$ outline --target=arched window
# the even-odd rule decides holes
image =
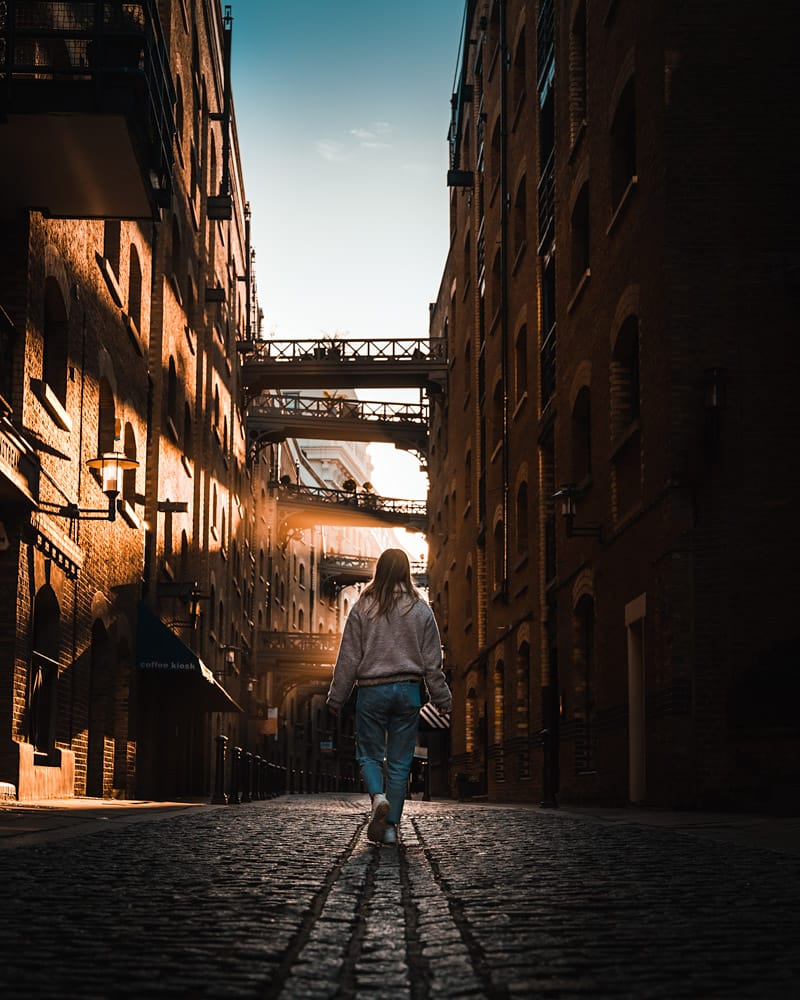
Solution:
[[[128,315],[137,332],[141,332],[142,281],[142,272],[138,252],[135,246],[131,243],[130,250],[129,279],[128,286]]]
[[[187,458],[191,459],[193,456],[193,429],[191,408],[188,400],[184,405],[183,438],[183,451]]]
[[[527,210],[526,181],[523,177],[519,185],[515,199],[514,216],[514,247],[515,257],[519,255],[525,247],[527,236]]]
[[[611,190],[612,210],[618,206],[625,192],[637,173],[636,112],[635,87],[635,79],[631,77],[622,92],[613,117],[610,136],[611,168]]]
[[[68,351],[68,324],[66,307],[57,281],[49,276],[45,281],[44,298],[44,343],[42,380],[46,383],[61,403],[66,406]]]
[[[530,647],[527,642],[523,642],[518,650],[516,660],[515,694],[514,701],[516,728],[518,735],[525,735],[529,732],[530,718]]]
[[[471,623],[473,615],[473,580],[472,565],[467,565],[465,572],[465,584],[464,607],[465,623]]]
[[[471,753],[475,748],[477,740],[478,730],[478,715],[477,692],[475,687],[470,685],[467,689],[465,708],[465,749],[467,753]]]
[[[178,383],[175,360],[171,355],[168,365],[167,390],[166,397],[167,419],[172,423],[172,431],[177,435],[177,422]]]
[[[170,257],[170,267],[173,278],[178,287],[180,294],[180,278],[182,267],[181,263],[182,259],[181,237],[180,228],[178,221],[177,216],[173,215],[172,222]]]
[[[590,269],[590,225],[589,202],[589,186],[587,182],[582,188],[576,200],[571,217],[571,239],[572,285],[574,289]]]
[[[466,452],[465,465],[465,504],[469,504],[471,502],[472,494],[472,459],[471,450]]]
[[[574,404],[571,419],[571,480],[577,484],[581,484],[591,476],[592,464],[590,391],[588,386],[583,386],[579,391]]]
[[[494,553],[493,566],[493,588],[495,593],[499,593],[503,591],[505,583],[505,562],[504,543],[505,537],[504,524],[502,520],[498,520],[495,526],[493,536]]]
[[[528,372],[527,327],[523,325],[517,335],[515,346],[515,360],[514,373],[515,395],[516,402],[519,403],[527,391],[528,385]]]
[[[218,386],[215,386],[214,392],[212,417],[213,425],[217,430],[219,429],[220,409],[220,398]]]
[[[60,652],[60,611],[56,594],[49,585],[45,585],[37,593],[34,599],[32,649],[27,695],[27,739],[39,751],[48,751],[54,748],[56,734],[58,664]]]
[[[104,221],[104,234],[103,255],[113,269],[115,277],[119,277],[120,267],[121,243],[121,223],[118,221]]]
[[[305,566],[301,563],[299,566],[299,576],[298,578],[299,586],[305,586]]]
[[[504,405],[502,381],[498,379],[495,385],[492,398],[492,425],[494,442],[497,444],[502,440],[504,428]]]
[[[136,468],[123,470],[122,479],[122,498],[132,506],[136,503]],[[135,461],[137,458],[137,445],[133,427],[130,422],[125,424],[123,449],[126,457]]]
[[[176,139],[180,147],[183,142],[184,118],[184,100],[182,84],[180,76],[176,74],[175,80],[176,98],[175,110],[176,130]]]
[[[99,455],[116,451],[116,438],[117,434],[114,393],[108,380],[105,376],[100,379],[99,394],[98,429],[97,451]]]
[[[522,482],[519,487],[516,499],[517,554],[521,556],[528,554],[529,536],[529,531],[528,520],[529,516],[528,493],[527,482]]]
[[[630,316],[625,321],[619,331],[612,355],[610,370],[611,378],[611,400],[612,440],[617,439],[640,415],[639,325],[637,316]]]
[[[298,612],[298,631],[304,631],[304,611],[301,607]]]
[[[503,744],[505,733],[505,670],[503,660],[497,663],[494,672],[493,723],[493,742],[499,745]]]
[[[526,66],[525,33],[524,28],[520,33],[515,54],[512,75],[512,106],[515,110],[518,109],[525,95],[526,89]]]
[[[571,27],[569,41],[569,82],[570,144],[574,144],[581,129],[586,124],[587,104],[587,59],[586,36],[586,1],[582,0],[577,7]]]

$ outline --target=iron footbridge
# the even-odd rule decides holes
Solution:
[[[268,389],[395,388],[423,388],[432,393],[443,391],[446,385],[447,367],[446,341],[442,338],[428,339],[341,339],[337,337],[308,340],[259,340],[242,342],[237,346],[242,356],[242,371],[243,381],[251,397]]]
[[[376,402],[337,397],[334,393],[323,397],[261,393],[248,403],[247,423],[251,451],[255,453],[266,444],[282,441],[288,438],[382,442],[394,444],[398,448],[414,452],[424,460],[427,446],[428,422],[428,403],[422,399],[417,403]]]
[[[426,502],[384,497],[371,492],[356,492],[281,482],[272,482],[269,487],[278,500],[282,534],[285,538],[293,529],[302,530],[318,524],[359,526],[388,525],[403,527],[413,531],[423,532],[427,530],[428,515]]]

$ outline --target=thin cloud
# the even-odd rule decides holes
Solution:
[[[365,148],[388,148],[389,143],[383,140],[392,132],[392,127],[390,123],[386,122],[373,122],[368,128],[358,127],[350,130],[349,134],[359,140],[361,146]]]
[[[342,143],[327,139],[321,139],[315,141],[314,145],[318,154],[324,159],[330,162],[342,162],[348,159],[348,153],[345,146]]]

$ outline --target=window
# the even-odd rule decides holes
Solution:
[[[182,146],[184,125],[184,101],[182,85],[180,76],[176,75],[175,85],[176,91],[175,119],[176,121],[176,137],[179,148]]]
[[[44,342],[42,379],[53,392],[62,406],[66,406],[68,351],[68,324],[66,307],[58,284],[54,278],[48,277],[45,282],[44,305]]]
[[[177,435],[177,408],[178,386],[176,367],[174,358],[170,356],[168,367],[168,371],[166,401],[166,406],[167,410],[166,415],[173,431]]]
[[[60,611],[56,594],[49,585],[45,585],[36,594],[33,606],[33,627],[31,660],[28,678],[27,700],[28,704],[27,723],[27,739],[37,750],[45,752],[53,749],[55,744],[58,671],[58,664],[60,649]]]
[[[115,446],[117,433],[115,411],[115,404],[114,395],[110,383],[106,377],[102,377],[100,381],[99,396],[97,454],[101,454],[118,451]]]
[[[503,440],[504,422],[504,403],[502,382],[499,378],[495,385],[492,398],[492,424],[495,446]]]
[[[576,200],[573,210],[571,220],[572,286],[576,288],[590,267],[590,227],[589,204],[589,187],[587,182],[581,190]]]
[[[471,623],[473,615],[473,580],[472,565],[466,567],[465,576],[464,612],[466,623]]]
[[[496,523],[493,535],[494,550],[493,569],[493,589],[495,594],[501,593],[504,589],[505,585],[505,555],[504,551],[505,535],[505,527],[501,519]]]
[[[299,575],[298,582],[301,587],[305,586],[305,566],[301,563],[299,566]]]
[[[472,494],[472,457],[471,450],[466,452],[465,467],[465,503],[468,504],[471,502]]]
[[[173,215],[172,224],[172,238],[170,252],[170,266],[172,275],[176,283],[178,283],[178,290],[180,294],[179,278],[181,271],[181,263],[182,255],[180,227],[176,216]]]
[[[504,738],[505,694],[505,670],[503,660],[496,665],[494,672],[494,693],[493,706],[494,744],[502,745]]]
[[[517,335],[515,346],[515,364],[514,369],[515,401],[519,403],[527,391],[528,385],[528,364],[527,341],[527,327],[523,325]]]
[[[586,1],[582,0],[577,9],[571,28],[569,42],[569,79],[570,143],[574,144],[586,120],[587,112],[587,59],[586,36]]]
[[[136,328],[137,332],[141,332],[142,281],[142,271],[136,246],[130,245],[130,257],[128,291],[128,315]]]
[[[590,391],[588,386],[584,386],[579,391],[574,404],[571,419],[571,468],[570,477],[573,482],[579,484],[591,477],[592,459],[591,434],[591,406]]]
[[[120,266],[121,238],[121,225],[119,221],[106,221],[104,224],[104,233],[103,256],[109,263],[113,269],[115,278],[119,276]]]
[[[612,441],[618,439],[630,425],[640,417],[639,325],[637,316],[629,316],[620,328],[612,355],[611,366],[611,399]]]
[[[516,665],[515,691],[514,704],[516,728],[518,735],[527,735],[529,728],[530,680],[530,645],[524,641],[517,652]]]
[[[527,212],[526,181],[523,177],[519,185],[515,199],[514,216],[514,246],[515,258],[519,256],[526,244],[527,222]]]
[[[516,504],[517,553],[520,557],[526,555],[528,551],[529,538],[528,519],[529,515],[528,492],[527,483],[523,481],[520,485],[517,493]]]
[[[526,87],[526,63],[525,40],[525,32],[523,28],[520,34],[516,49],[512,74],[512,107],[516,113],[519,108],[525,95]]]
[[[124,470],[122,476],[122,498],[132,506],[136,503],[136,468]],[[135,461],[137,457],[137,447],[135,435],[132,425],[129,422],[125,424],[123,448],[126,457]]]
[[[187,400],[184,406],[183,439],[183,452],[186,457],[191,459],[193,452],[193,432],[191,408]]]
[[[612,210],[617,208],[623,196],[637,173],[635,82],[632,77],[625,86],[615,111],[610,133],[611,173],[611,188]]]

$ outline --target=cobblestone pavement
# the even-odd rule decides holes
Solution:
[[[0,923],[0,992],[6,1000],[49,998],[366,998],[595,997],[790,998],[800,996],[800,856],[705,838],[656,826],[598,822],[589,817],[525,807],[417,801],[407,803],[400,848],[377,848],[366,842],[367,796],[328,794],[188,811],[6,850],[0,853],[4,919]]]

